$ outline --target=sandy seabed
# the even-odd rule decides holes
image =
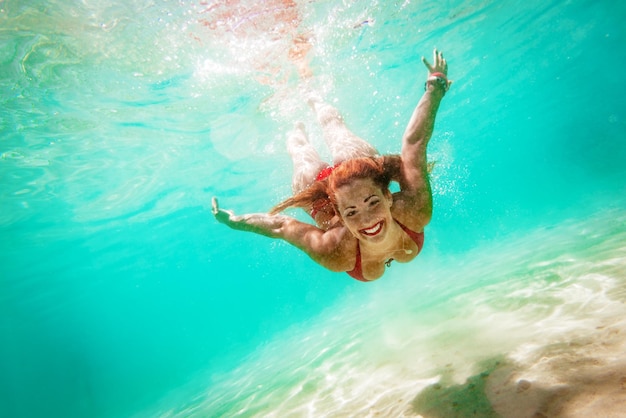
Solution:
[[[163,417],[201,417],[212,416],[297,418],[301,417],[546,418],[626,418],[626,213],[619,210],[549,228],[540,229],[516,240],[449,263],[437,262],[434,267],[422,266],[416,283],[414,266],[394,267],[394,275],[385,282],[368,284],[377,288],[351,298],[322,316],[289,331],[260,348],[231,373],[200,382],[193,397],[156,415]]]
[[[525,362],[519,363],[505,359],[497,359],[486,365],[485,371],[469,378],[464,384],[445,386],[439,383],[427,387],[414,399],[405,416],[421,416],[426,418],[481,417],[532,418],[564,417],[573,418],[617,418],[626,416],[626,322],[605,327],[599,325],[596,332],[569,342],[550,345],[543,348]]]

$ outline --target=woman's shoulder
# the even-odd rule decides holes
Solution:
[[[348,271],[354,268],[356,258],[357,244],[356,239],[341,223],[325,232],[326,239],[328,240],[330,250],[322,254],[312,255],[313,259],[324,267],[337,272]]]
[[[416,232],[422,232],[429,218],[423,211],[423,205],[416,201],[411,197],[405,196],[400,192],[394,194],[393,204],[391,208],[391,213],[393,218],[409,229]]]

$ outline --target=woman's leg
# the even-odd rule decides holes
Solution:
[[[318,120],[322,128],[324,138],[331,153],[333,160],[333,164],[337,164],[346,160],[369,156],[375,156],[379,155],[377,150],[367,142],[350,131],[345,124],[343,118],[337,109],[330,105],[319,100],[311,99],[309,103],[315,112]]]
[[[319,173],[323,168],[328,167],[327,163],[323,162],[314,147],[309,143],[302,123],[297,123],[293,131],[288,133],[287,142],[287,149],[293,161],[293,170],[292,187],[295,195],[312,184]]]

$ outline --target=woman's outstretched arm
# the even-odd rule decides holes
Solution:
[[[422,61],[427,68],[429,73],[425,86],[425,92],[414,111],[403,136],[403,146],[416,144],[423,145],[424,149],[433,132],[435,117],[441,100],[451,84],[447,79],[447,74],[448,68],[442,52],[435,49],[433,53],[433,66],[422,56]]]
[[[433,53],[433,62],[432,66],[423,56],[422,61],[427,68],[429,73],[425,86],[425,92],[414,110],[403,136],[402,143],[402,177],[400,184],[407,212],[411,212],[410,218],[414,218],[412,223],[420,227],[425,226],[430,220],[432,212],[432,195],[428,175],[427,156],[426,152],[428,143],[432,135],[437,111],[441,100],[450,86],[451,82],[447,80],[447,63],[442,54],[435,49]]]
[[[281,238],[281,229],[293,218],[283,215],[272,215],[260,213],[241,215],[235,215],[232,211],[219,208],[217,199],[213,196],[212,201],[212,212],[217,221],[233,229],[242,231],[251,232],[273,238]]]
[[[279,214],[273,215],[262,213],[236,215],[231,211],[219,208],[217,198],[212,198],[212,211],[217,221],[233,229],[260,234],[271,238],[282,239],[306,253],[315,261],[321,265],[333,271],[345,271],[350,269],[349,260],[342,256],[340,246],[342,240],[346,232],[346,228],[336,228],[326,231],[288,216]]]

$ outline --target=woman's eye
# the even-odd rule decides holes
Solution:
[[[350,211],[346,213],[345,216],[347,217],[351,217],[355,215],[357,213],[354,211]]]
[[[370,202],[370,206],[374,206],[380,202],[379,200],[373,200]]]

